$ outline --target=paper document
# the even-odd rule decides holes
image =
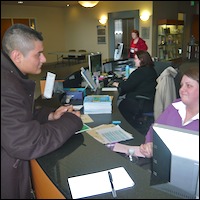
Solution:
[[[116,191],[119,190],[130,187],[134,186],[135,184],[127,172],[124,168],[125,167],[117,167],[119,168],[114,168],[112,169],[94,173],[89,174],[80,176],[72,177],[68,178],[68,181],[72,196],[73,199],[75,199],[87,197],[104,193],[111,192],[112,190],[108,174],[108,171],[110,171],[112,175],[113,180],[113,184]]]
[[[90,135],[103,144],[116,143],[116,142],[125,141],[133,138],[132,134],[129,133],[122,129],[119,125],[109,124],[104,124],[97,127],[93,128],[92,129],[87,131]]]
[[[80,109],[84,106],[82,105],[73,105],[73,109],[76,110],[82,110]]]
[[[139,147],[140,146],[133,146],[117,143],[114,145],[113,151],[127,154],[128,156],[128,150],[130,149],[134,149],[134,153],[135,151],[134,155],[138,157],[146,157],[140,152]]]
[[[103,86],[102,91],[118,91],[117,87],[104,87]]]
[[[89,123],[94,122],[91,117],[87,114],[83,114],[82,113],[81,118],[84,124],[85,123]]]
[[[100,129],[97,130],[97,132],[102,138],[104,142],[104,144],[112,143],[128,140],[133,138],[133,136],[129,133],[125,131],[118,125],[116,125],[116,126],[108,128]]]

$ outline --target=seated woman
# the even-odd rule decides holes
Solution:
[[[138,101],[140,101],[135,97],[138,95],[142,95],[150,98],[151,100],[152,101],[148,101],[144,104],[143,111],[146,112],[153,112],[154,98],[156,89],[157,81],[156,83],[157,75],[157,74],[154,68],[154,63],[150,55],[147,51],[141,50],[136,52],[135,51],[134,59],[135,65],[137,69],[132,72],[129,76],[128,79],[121,82],[115,82],[114,81],[113,86],[118,87],[119,95],[119,97],[124,95],[125,97],[119,104],[118,106],[119,110],[128,123],[134,127],[136,126],[135,120],[134,117],[139,111]]]
[[[180,98],[178,99],[166,108],[165,110],[158,118],[155,122],[161,124],[168,125],[176,127],[181,128],[197,131],[199,131],[199,68],[191,68],[186,71],[185,72],[181,80],[181,88],[180,86],[179,92]],[[145,155],[145,157],[149,158],[153,156],[153,129],[151,126],[146,136],[145,144],[141,144],[140,146],[140,150],[143,155]]]

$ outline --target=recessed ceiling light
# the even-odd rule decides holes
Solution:
[[[23,1],[18,1],[18,4],[23,4]]]

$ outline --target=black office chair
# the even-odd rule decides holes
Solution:
[[[78,63],[80,63],[80,61],[86,61],[86,55],[78,55],[77,58]],[[79,50],[78,52],[82,53],[80,52],[85,53],[88,51],[84,50]]]
[[[152,99],[148,97],[140,95],[138,95],[137,94],[136,99],[138,99],[138,112],[134,117],[133,115],[135,122],[135,126],[134,128],[138,130],[138,131],[144,135],[146,135],[147,132],[152,123],[154,123],[154,112],[145,112],[143,111],[144,105],[147,101],[152,101]]]
[[[70,48],[69,53],[67,57],[63,57],[62,60],[65,61],[63,60],[68,60],[69,66],[71,63],[71,61],[76,61],[76,56],[74,55],[70,55],[70,52],[76,52],[76,50],[75,49],[71,49]]]
[[[138,113],[134,116],[133,116],[135,120],[136,124],[135,127],[138,131],[144,135],[146,135],[147,132],[152,124],[158,116],[157,110],[156,113],[152,112],[147,113],[143,111],[144,104],[148,101],[152,101],[153,100],[148,97],[139,95],[135,97],[137,98],[139,103],[138,104],[139,109]],[[180,74],[177,69],[176,71],[177,71],[176,77],[175,75],[174,80],[174,84],[175,88],[176,98],[180,97],[179,94],[180,82],[181,78]],[[160,71],[160,67],[158,72],[156,69],[158,75],[160,75],[165,69],[169,67],[165,66],[167,67],[163,68],[163,71]],[[175,100],[174,94],[171,94],[171,101]],[[154,110],[156,107],[158,102],[155,102],[154,100]]]

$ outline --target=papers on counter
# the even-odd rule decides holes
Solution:
[[[104,87],[103,86],[102,91],[118,91],[117,87]]]
[[[94,122],[92,118],[87,114],[83,114],[82,113],[81,118],[84,124],[85,123],[89,123]]]
[[[94,173],[73,177],[68,178],[68,181],[72,196],[73,199],[83,198],[85,197],[111,192],[112,190],[108,174],[108,171],[110,171],[112,175],[113,180],[113,184],[116,191],[122,189],[131,187],[135,185],[134,181],[131,178],[127,172],[124,168],[125,167],[117,167],[119,168],[114,168],[112,169]]]
[[[89,95],[85,97],[83,102],[84,108],[84,114],[97,114],[108,113],[112,113],[112,100],[111,96],[107,95]]]
[[[73,109],[76,110],[82,110],[80,109],[84,106],[82,105],[73,105]]]
[[[97,140],[103,144],[116,143],[116,142],[125,141],[133,138],[132,134],[129,133],[122,129],[119,125],[108,124],[104,124],[97,127],[93,128],[92,129],[87,131],[88,135],[89,134]]]

